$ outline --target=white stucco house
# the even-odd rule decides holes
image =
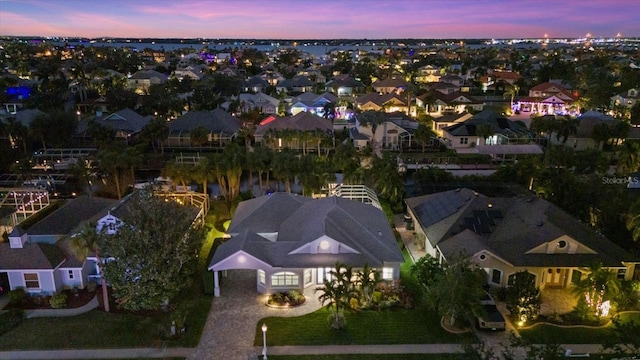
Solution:
[[[256,287],[258,292],[268,294],[279,291],[294,290],[304,291],[308,287],[322,285],[329,272],[337,262],[359,269],[367,265],[380,271],[383,280],[395,280],[399,279],[400,265],[404,260],[390,225],[383,212],[377,207],[357,201],[334,196],[316,199],[288,193],[275,193],[244,201],[239,204],[228,230],[229,239],[218,247],[207,269],[214,272],[214,296],[220,297],[220,272],[237,269],[256,269]]]

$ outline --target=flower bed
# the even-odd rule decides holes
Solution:
[[[292,307],[299,306],[304,304],[306,300],[305,296],[299,292],[294,290],[284,292],[279,292],[269,295],[267,302],[267,306],[274,307]]]

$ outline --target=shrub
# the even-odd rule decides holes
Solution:
[[[49,302],[50,302],[51,307],[55,309],[63,308],[67,306],[67,297],[66,293],[60,293],[52,296]]]
[[[13,290],[8,293],[9,303],[13,305],[17,305],[21,303],[26,297],[26,293],[24,289],[22,288],[18,288]]]
[[[640,305],[640,300],[638,296],[638,290],[635,289],[636,286],[633,281],[621,281],[620,291],[616,297],[615,300],[618,306],[618,310],[636,310]]]
[[[97,283],[92,281],[87,284],[87,290],[90,292],[95,292],[97,287]]]

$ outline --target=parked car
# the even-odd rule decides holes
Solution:
[[[505,326],[505,319],[497,308],[493,299],[489,293],[486,291],[480,301],[482,308],[482,314],[477,317],[476,322],[477,327],[481,330],[504,331],[506,327]]]

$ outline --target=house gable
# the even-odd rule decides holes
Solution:
[[[289,251],[289,255],[300,254],[319,254],[317,253],[326,254],[360,254],[360,252],[328,236],[324,235],[313,241],[307,243],[297,248],[290,252]]]
[[[539,245],[528,251],[524,254],[597,254],[597,252],[573,238],[566,235],[564,235],[555,239]]]

